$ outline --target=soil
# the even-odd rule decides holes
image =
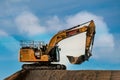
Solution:
[[[21,70],[17,72],[10,76],[3,80],[120,80],[120,70],[75,70],[77,71],[73,70]]]

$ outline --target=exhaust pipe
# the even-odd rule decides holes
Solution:
[[[85,57],[86,56],[82,55],[78,57],[68,56],[67,57],[68,59],[71,64],[80,64],[85,61]]]

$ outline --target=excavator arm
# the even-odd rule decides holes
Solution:
[[[67,56],[70,62],[70,63],[75,64],[79,64],[84,61],[87,60],[88,60],[88,59],[91,55],[91,51],[89,50],[92,50],[93,43],[94,39],[95,31],[95,25],[93,20],[90,21],[85,23],[84,23],[80,25],[75,26],[69,29],[64,30],[59,32],[55,35],[53,36],[48,45],[49,46],[50,46],[52,47],[48,47],[48,51],[49,51],[52,49],[50,48],[55,46],[62,40],[70,37],[81,33],[86,32],[86,42],[85,51],[85,55],[79,56],[80,57]],[[88,26],[84,25],[86,24],[89,23],[89,25]],[[83,27],[80,27],[81,26]]]

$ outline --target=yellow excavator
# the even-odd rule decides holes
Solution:
[[[50,70],[65,70],[66,68],[66,66],[62,64],[55,64],[52,62],[59,62],[60,60],[60,55],[59,53],[60,49],[58,45],[57,44],[62,40],[73,36],[81,33],[86,32],[86,38],[85,51],[84,55],[81,55],[77,57],[71,56],[67,56],[68,59],[70,63],[75,64],[80,64],[85,61],[89,59],[92,54],[91,54],[93,46],[95,33],[95,25],[93,20],[89,21],[85,23],[78,25],[68,29],[63,30],[59,32],[53,36],[48,44],[44,44],[43,42],[35,41],[21,41],[21,46],[19,56],[19,61],[22,62],[27,62],[31,64],[23,64],[22,67],[24,69],[33,69]]]

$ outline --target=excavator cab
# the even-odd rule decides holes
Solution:
[[[54,46],[56,47],[53,47],[49,53],[50,54],[50,58],[51,60],[49,61],[54,62],[59,62],[60,60],[60,52],[59,54],[60,48],[58,46]]]

